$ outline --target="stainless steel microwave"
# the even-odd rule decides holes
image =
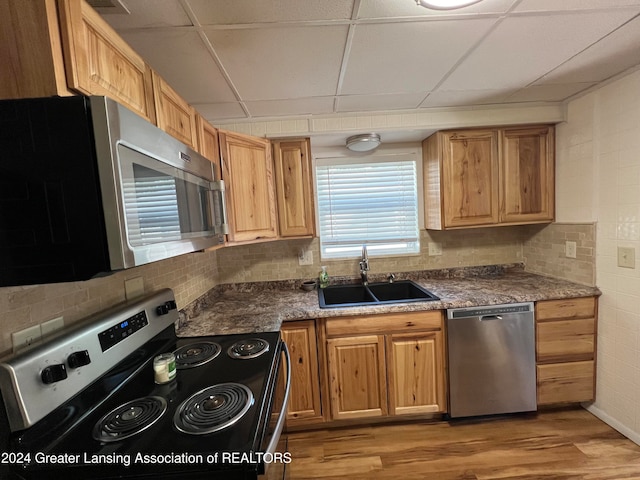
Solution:
[[[118,103],[108,98],[75,96],[0,101],[0,286],[21,285],[86,280],[110,272],[133,267],[216,246],[223,242],[227,227],[224,200],[224,183],[214,176],[213,164],[209,160]]]

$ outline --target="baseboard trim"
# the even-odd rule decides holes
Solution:
[[[638,445],[640,445],[640,433],[637,432],[631,429],[612,417],[602,410],[593,405],[587,405],[589,406],[582,405],[585,409],[603,421]]]

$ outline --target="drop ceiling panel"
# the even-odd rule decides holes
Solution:
[[[536,85],[530,86],[513,94],[506,99],[507,102],[527,102],[550,101],[559,101],[583,91],[596,84],[593,82],[581,82],[583,83],[561,84],[555,85],[551,84],[547,85]]]
[[[260,1],[252,0],[187,0],[201,25],[245,24],[258,23],[269,23],[299,21],[350,19],[352,14],[354,0],[264,0]]]
[[[370,111],[395,110],[400,109],[415,109],[422,101],[426,97],[426,92],[420,93],[398,94],[341,96],[337,98],[337,112]]]
[[[418,6],[414,0],[388,1],[390,0],[368,0],[360,2],[360,8],[358,14],[358,18],[378,18],[401,17],[431,16],[435,17],[452,16],[459,16],[483,14],[501,14],[507,11],[515,2],[515,0],[486,0],[480,4],[473,5],[454,11],[445,11],[433,10]]]
[[[204,30],[243,100],[274,100],[335,95],[348,29],[346,25],[333,26],[287,27],[280,28],[247,29],[225,29],[205,28]]]
[[[177,0],[122,0],[130,12],[130,15],[121,14],[109,15],[104,15],[104,19],[113,27],[117,29],[130,28],[140,28],[193,25],[183,8]]]
[[[555,102],[640,64],[640,16],[640,0],[488,0],[454,11],[434,11],[420,7],[410,0],[122,0],[132,14],[102,15],[132,47],[208,120],[218,123],[235,119],[316,115],[454,107],[521,102]]]
[[[515,92],[512,90],[467,90],[465,91],[436,91],[431,93],[419,107],[453,107],[471,105],[485,105],[502,103],[510,95]]]
[[[236,102],[233,103],[197,104],[193,105],[196,109],[205,119],[211,123],[215,123],[220,120],[246,118],[246,115],[240,103]]]
[[[190,30],[179,29],[173,30],[152,30],[127,31],[121,33],[123,37],[174,89],[190,103],[216,103],[236,101],[236,97],[197,32]]]
[[[360,25],[356,26],[343,84],[340,94],[372,94],[426,92],[432,89],[463,55],[472,46],[494,25],[496,19],[476,19],[478,20],[446,21],[434,21]]]
[[[322,97],[306,98],[283,100],[257,101],[244,102],[252,117],[276,116],[289,115],[301,115],[324,114],[333,112],[334,97]]]
[[[640,6],[640,0],[522,0],[513,11],[518,12],[549,12],[565,10],[574,10],[603,9],[607,9],[619,7],[634,6]]]
[[[545,16],[539,15],[506,18],[500,24],[481,44],[451,75],[439,88],[443,90],[495,89],[507,88],[515,89],[529,84],[581,51],[633,16],[633,11],[626,9],[603,12],[582,13],[573,15],[563,14]]]
[[[630,68],[640,63],[640,18],[636,18],[589,48],[569,60],[540,79],[536,84],[570,83],[583,81],[598,82],[604,80],[620,72]]]

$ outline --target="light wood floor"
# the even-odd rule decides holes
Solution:
[[[292,456],[292,462],[289,466],[291,479],[349,479],[353,480],[382,479],[486,480],[491,479],[596,480],[609,479],[640,479],[640,446],[635,444],[583,409],[574,409],[540,413],[536,415],[431,423],[380,426],[293,433],[288,434],[288,450]]]

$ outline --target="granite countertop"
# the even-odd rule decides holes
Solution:
[[[224,285],[217,286],[199,299],[181,310],[177,334],[182,337],[278,331],[282,322],[294,320],[373,314],[408,312],[511,303],[600,295],[598,288],[525,272],[521,264],[411,272],[396,275],[396,280],[411,279],[441,298],[437,301],[340,308],[319,308],[317,292],[300,290],[301,280]],[[356,283],[355,279],[333,278],[331,283]],[[385,280],[370,274],[371,282]]]

